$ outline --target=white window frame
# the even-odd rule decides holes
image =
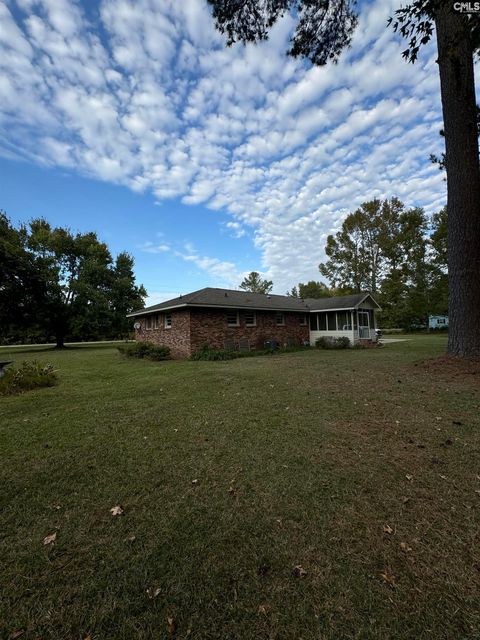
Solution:
[[[276,312],[275,318],[276,324],[276,326],[285,326],[285,314],[282,312]],[[281,316],[281,322],[278,322],[279,316]]]
[[[168,313],[167,312],[164,316],[164,328],[167,329],[171,329],[172,327],[172,314]]]
[[[238,310],[236,311],[227,311],[226,316],[227,327],[238,327],[240,326],[239,317],[239,312]],[[236,316],[236,322],[234,323],[230,323],[229,320],[229,316],[233,316],[234,313]]]
[[[254,311],[250,311],[252,312],[245,312],[245,326],[248,327],[255,327],[257,323],[256,322],[256,312]],[[247,315],[249,315],[253,316],[253,322],[248,322],[247,319]]]

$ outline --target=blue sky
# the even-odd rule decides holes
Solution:
[[[289,15],[276,25],[267,43],[225,49],[221,36],[214,29],[205,0],[103,0],[98,3],[63,0],[0,0],[0,205],[16,223],[38,215],[76,230],[95,230],[114,252],[128,250],[135,258],[137,279],[147,287],[150,303],[205,286],[236,286],[247,271],[258,270],[274,281],[274,290],[281,294],[298,282],[319,278],[318,267],[327,235],[337,230],[346,214],[367,199],[399,196],[407,205],[424,206],[430,214],[445,204],[445,184],[438,169],[429,163],[428,154],[441,151],[439,82],[433,45],[425,49],[414,68],[400,58],[404,44],[385,24],[399,2],[394,0],[362,2],[360,22],[351,47],[336,64],[319,69],[284,56],[293,24]]]

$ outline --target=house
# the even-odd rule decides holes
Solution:
[[[428,330],[435,329],[447,329],[449,325],[448,316],[446,315],[430,315],[428,319]]]
[[[215,288],[205,288],[129,314],[128,317],[134,318],[135,339],[170,346],[172,356],[178,358],[188,357],[207,344],[214,349],[237,348],[239,344],[251,348],[264,348],[265,342],[273,341],[281,346],[307,343],[314,345],[317,338],[324,336],[338,337],[347,336],[353,344],[359,341],[376,341],[376,312],[380,307],[369,293],[364,293],[347,296],[305,300],[288,296],[255,293]]]

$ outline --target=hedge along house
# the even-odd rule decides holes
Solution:
[[[370,295],[365,293],[348,296],[305,300],[288,296],[254,293],[214,288],[205,288],[132,313],[127,316],[135,319],[135,339],[169,346],[173,357],[180,358],[188,357],[206,345],[216,349],[263,349],[266,342],[274,342],[281,346],[307,343],[314,345],[317,338],[324,336],[336,337],[347,336],[353,344],[361,340],[375,341],[375,313],[380,307]]]

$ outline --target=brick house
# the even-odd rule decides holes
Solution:
[[[339,337],[345,335],[354,343],[360,340],[376,340],[375,325],[375,313],[380,307],[369,293],[338,297],[304,300],[288,296],[255,293],[215,288],[205,288],[127,315],[134,319],[135,339],[169,346],[174,358],[186,358],[206,345],[216,349],[248,348],[253,349],[264,348],[265,342],[276,342],[279,346],[306,343],[314,344],[316,339],[321,336]]]

